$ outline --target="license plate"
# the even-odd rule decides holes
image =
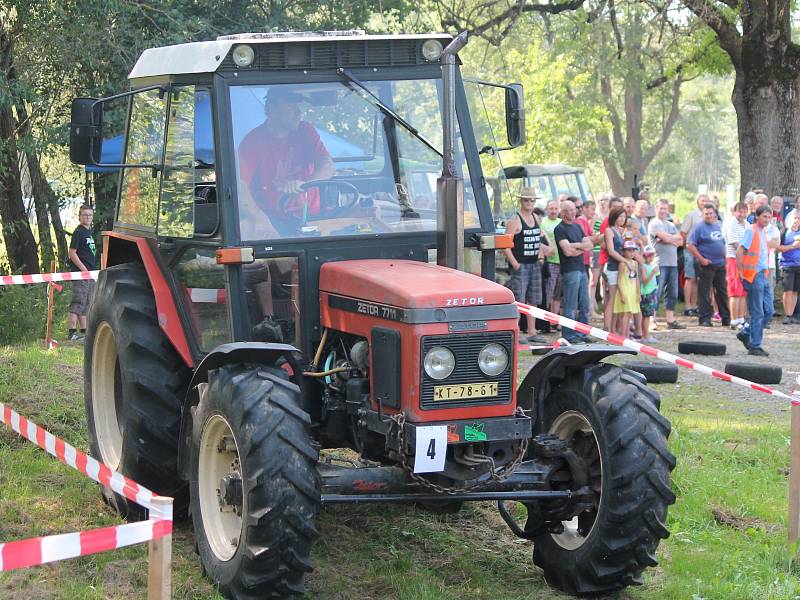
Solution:
[[[486,383],[479,383],[456,385],[435,386],[433,392],[433,397],[434,401],[442,401],[489,397],[498,396],[498,382],[488,382]]]

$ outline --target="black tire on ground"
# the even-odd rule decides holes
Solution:
[[[693,354],[717,356],[721,356],[726,354],[727,349],[725,344],[705,341],[686,341],[678,343],[678,352],[682,354]]]
[[[782,380],[782,368],[779,366],[732,362],[726,363],[724,372],[734,376],[749,380],[755,383],[766,384],[780,384]]]
[[[319,453],[310,436],[311,417],[301,409],[299,387],[283,378],[278,369],[248,365],[229,365],[209,373],[209,384],[201,384],[200,401],[193,416],[191,473],[191,510],[198,551],[205,571],[226,597],[236,599],[283,598],[304,592],[303,575],[312,570],[310,554],[313,539],[319,536],[314,524],[320,507],[320,480],[316,464]],[[220,475],[238,477],[240,482],[238,501],[226,504],[227,516],[217,497],[222,486]],[[222,445],[233,459],[227,462],[214,435],[217,430],[228,431],[223,436],[234,440]],[[238,522],[232,515],[238,513]]]
[[[175,498],[174,512],[176,519],[185,518],[188,505],[188,485],[178,474],[177,461],[181,409],[191,374],[157,324],[153,292],[143,265],[130,263],[101,270],[87,321],[84,364],[84,392],[91,454],[107,465],[157,493]],[[106,502],[131,521],[145,518],[145,509],[103,486],[101,491]]]
[[[543,569],[547,582],[573,595],[598,595],[641,583],[643,569],[657,565],[655,554],[659,541],[670,535],[666,527],[667,507],[676,500],[670,488],[670,473],[675,465],[675,459],[666,446],[671,423],[657,411],[658,394],[640,383],[637,378],[612,365],[600,363],[583,369],[575,369],[554,387],[543,403],[547,430],[562,437],[588,466],[590,484],[596,493],[595,508],[566,523],[562,534],[543,533],[534,540],[533,561]]]
[[[668,363],[652,363],[644,361],[630,361],[623,364],[623,367],[641,374],[645,377],[647,383],[676,383],[678,378],[678,367]]]

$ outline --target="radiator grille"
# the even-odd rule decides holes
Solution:
[[[446,379],[438,381],[431,378],[425,373],[422,362],[420,363],[420,371],[422,379],[420,405],[422,410],[510,403],[512,398],[512,379],[514,355],[513,332],[504,331],[475,334],[431,336],[422,337],[421,361],[423,361],[428,350],[435,346],[444,346],[452,351],[456,359],[456,366],[453,373]],[[447,400],[433,401],[433,388],[437,385],[448,385],[489,382],[498,381],[498,396],[494,397],[463,400]],[[498,343],[505,347],[509,355],[509,363],[505,371],[498,376],[488,377],[478,367],[478,354],[485,345],[492,342]]]

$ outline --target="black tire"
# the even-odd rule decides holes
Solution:
[[[670,473],[675,465],[675,459],[666,446],[671,424],[657,410],[658,394],[640,383],[638,379],[615,366],[601,363],[587,368],[573,370],[553,389],[544,402],[544,416],[547,429],[560,435],[588,465],[590,484],[596,491],[595,509],[578,516],[575,535],[546,533],[538,535],[534,541],[533,561],[542,568],[549,583],[573,595],[594,595],[607,593],[642,582],[643,569],[657,565],[655,552],[660,540],[669,536],[666,526],[667,507],[676,500],[670,488]],[[569,425],[577,422],[588,434],[579,429],[569,432]]]
[[[678,379],[678,367],[668,363],[652,363],[644,361],[630,361],[623,364],[624,368],[634,371],[643,375],[646,379],[646,383],[676,383]]]
[[[93,301],[88,315],[84,363],[84,392],[91,454],[107,465],[157,493],[175,498],[174,512],[176,519],[185,518],[188,505],[188,485],[179,475],[177,464],[181,409],[191,374],[158,325],[153,291],[143,266],[136,264],[123,264],[100,271]],[[102,486],[101,492],[106,502],[131,521],[145,518],[145,509]]]
[[[686,341],[678,343],[678,352],[682,354],[694,354],[716,356],[721,356],[726,354],[727,349],[725,344],[705,341]]]
[[[755,383],[764,384],[780,384],[782,380],[782,368],[779,366],[732,362],[726,363],[724,372],[734,376],[749,380]]]
[[[209,373],[209,385],[201,384],[200,401],[193,417],[191,475],[191,510],[198,551],[205,573],[218,585],[222,594],[231,599],[282,598],[304,592],[303,575],[312,570],[310,555],[313,540],[319,535],[314,525],[320,505],[320,480],[317,468],[318,449],[310,439],[310,416],[301,409],[299,388],[284,378],[276,369],[246,365],[229,365]],[[220,427],[220,418],[226,422],[235,442],[241,481],[238,537],[229,546],[219,545],[219,532],[228,533],[231,529],[220,528],[222,510],[212,499],[216,476],[214,470],[199,466],[213,464],[201,456],[214,456],[201,444],[213,443],[212,427]]]

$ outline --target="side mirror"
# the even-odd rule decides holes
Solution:
[[[505,90],[505,109],[507,136],[508,141],[511,148],[522,146],[526,140],[524,97],[523,87],[521,83],[511,83]]]
[[[83,165],[94,165],[100,162],[102,139],[102,126],[103,108],[100,100],[93,98],[75,98],[72,103],[71,112],[70,137],[70,159],[73,163]]]

